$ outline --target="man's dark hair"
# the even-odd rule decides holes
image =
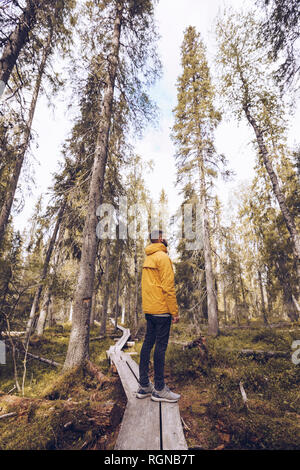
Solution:
[[[163,234],[163,231],[161,230],[152,230],[152,231],[149,236],[151,242],[153,243],[157,243],[159,241],[159,237]]]

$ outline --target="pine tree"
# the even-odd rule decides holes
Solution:
[[[217,31],[219,46],[219,56],[218,61],[221,67],[222,94],[226,97],[226,101],[231,110],[240,118],[244,114],[255,135],[256,143],[261,160],[271,181],[272,189],[277,200],[285,223],[291,238],[296,265],[296,269],[299,283],[300,277],[300,237],[293,214],[288,206],[286,197],[281,187],[282,183],[274,167],[275,162],[279,160],[286,145],[286,123],[285,112],[280,94],[273,79],[271,63],[268,59],[266,49],[257,36],[257,24],[251,12],[246,15],[236,14],[230,14],[218,22]]]
[[[89,350],[89,327],[95,270],[95,261],[97,246],[96,232],[97,220],[96,212],[103,199],[103,191],[105,174],[107,163],[109,140],[113,115],[113,106],[117,76],[120,85],[124,84],[125,76],[128,83],[130,77],[138,76],[136,66],[141,65],[138,74],[146,72],[148,57],[154,37],[152,29],[153,9],[152,1],[134,1],[116,0],[107,2],[107,31],[111,32],[111,37],[102,34],[102,39],[107,49],[103,52],[103,69],[105,73],[104,87],[97,133],[97,141],[93,158],[93,165],[89,188],[89,195],[83,237],[81,257],[77,285],[75,295],[72,327],[67,355],[64,366],[65,370],[85,363],[88,358]],[[121,53],[121,31],[127,32],[129,41],[126,47],[127,60]],[[141,95],[139,101],[135,101],[134,106],[141,102],[145,103],[145,94],[141,92],[141,81],[137,80],[136,86],[132,90],[137,90]],[[134,113],[134,109],[130,101],[130,86],[127,87],[128,95],[127,102]],[[126,65],[126,75],[121,73],[124,66],[124,60]],[[131,34],[133,30],[135,34],[134,41]],[[109,57],[106,63],[104,56]]]
[[[39,30],[31,39],[32,45],[29,51],[33,51],[30,55],[26,48],[18,51],[18,59],[19,67],[16,73],[12,73],[12,77],[17,77],[16,82],[12,88],[12,97],[17,96],[10,106],[6,104],[3,111],[5,122],[0,124],[0,134],[4,135],[3,157],[10,159],[10,151],[13,147],[13,162],[4,166],[3,170],[13,173],[7,179],[0,215],[0,242],[3,237],[9,218],[24,160],[29,149],[32,136],[32,125],[37,103],[41,90],[43,80],[47,77],[54,88],[57,84],[57,77],[46,70],[55,50],[66,51],[70,36],[70,28],[73,21],[70,14],[74,7],[74,0],[63,2],[44,2],[43,7],[39,1],[28,0],[24,15],[29,7],[34,11],[34,17],[40,19]],[[18,107],[21,117],[24,113],[22,94],[27,88],[32,92],[30,105],[25,119],[21,120],[18,114]],[[9,38],[4,50],[14,48]],[[12,115],[11,119],[7,120],[6,112]],[[13,67],[11,59],[6,58],[12,67],[11,74]],[[37,74],[34,79],[32,75],[32,71]],[[20,20],[23,28],[24,20]],[[26,26],[31,27],[29,22]],[[32,88],[33,79],[35,83]]]
[[[265,15],[263,22],[260,29],[264,39],[271,47],[271,54],[274,62],[281,58],[280,65],[276,72],[276,76],[282,88],[291,85],[293,81],[297,83],[300,68],[298,63],[299,51],[299,29],[300,7],[298,0],[259,0],[257,3],[263,7]],[[283,55],[284,60],[281,59]]]
[[[204,44],[194,27],[188,27],[185,33],[181,51],[183,72],[177,83],[177,97],[178,103],[175,109],[175,123],[173,129],[173,138],[177,148],[176,156],[179,182],[188,177],[192,181],[200,200],[202,212],[202,235],[205,265],[205,273],[207,292],[208,314],[208,332],[212,335],[218,335],[218,324],[217,303],[214,277],[212,266],[211,240],[209,216],[209,186],[211,186],[211,177],[215,175],[222,157],[217,154],[214,145],[214,131],[220,120],[220,114],[213,105],[214,92],[210,77]]]

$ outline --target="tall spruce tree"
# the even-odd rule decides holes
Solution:
[[[29,53],[26,48],[18,50],[18,54],[13,63],[11,58],[7,58],[1,62],[0,75],[2,66],[7,69],[3,64],[8,61],[10,65],[10,74],[14,79],[14,84],[11,88],[13,92],[8,103],[1,107],[0,116],[0,134],[3,138],[3,156],[6,163],[3,167],[3,171],[10,176],[5,175],[5,193],[1,199],[0,224],[0,243],[5,232],[11,211],[21,171],[30,146],[32,135],[32,126],[38,99],[41,92],[43,80],[47,77],[50,85],[54,88],[58,83],[57,76],[51,71],[47,70],[51,57],[58,51],[62,53],[67,51],[74,20],[71,14],[75,5],[74,0],[63,2],[57,0],[53,2],[45,1],[42,6],[40,1],[28,0],[24,15],[29,7],[34,10],[34,18],[38,18],[39,22],[38,30],[31,39],[31,47]],[[23,96],[26,88],[32,92],[29,110],[24,109],[26,101]],[[4,57],[8,49],[12,54],[13,44],[13,39],[7,38],[7,44],[4,40]],[[17,72],[13,72],[15,62],[19,64]],[[27,116],[21,120],[18,114]],[[24,19],[20,19],[20,24],[24,25]],[[37,74],[34,78],[32,73]]]
[[[82,365],[88,360],[89,352],[89,330],[95,271],[95,264],[97,245],[96,229],[97,223],[97,210],[103,199],[103,188],[108,156],[109,138],[114,111],[114,102],[116,79],[134,116],[137,112],[139,105],[143,107],[146,115],[148,98],[145,93],[145,88],[140,78],[144,73],[147,83],[157,75],[153,45],[155,38],[155,32],[153,28],[153,2],[149,0],[145,1],[137,0],[112,0],[105,3],[103,11],[99,11],[104,5],[91,5],[98,9],[97,34],[101,42],[97,47],[104,48],[101,55],[102,68],[105,73],[103,95],[100,106],[96,143],[93,158],[93,166],[90,179],[88,203],[84,229],[80,264],[74,302],[73,320],[69,344],[64,369]],[[131,83],[132,77],[136,77],[136,82],[133,88]],[[151,58],[153,67],[146,67]],[[102,20],[104,28],[100,29]],[[120,40],[123,32],[123,42]]]
[[[181,59],[183,71],[177,82],[177,99],[178,103],[174,111],[175,115],[175,123],[173,127],[173,139],[177,148],[176,156],[178,172],[178,179],[183,182],[187,177],[192,182],[200,200],[202,212],[202,235],[205,265],[205,271],[208,311],[208,334],[213,335],[218,335],[218,324],[217,301],[215,289],[215,283],[212,262],[211,240],[209,216],[209,187],[212,183],[212,176],[216,176],[216,171],[223,157],[217,154],[214,144],[214,131],[221,119],[220,113],[214,108],[214,90],[212,85],[206,57],[206,50],[199,34],[194,27],[188,27],[185,33],[181,51]]]

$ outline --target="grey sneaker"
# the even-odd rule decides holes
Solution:
[[[154,390],[154,385],[150,382],[148,386],[146,387],[139,387],[138,392],[137,390],[136,397],[139,398],[145,398],[151,395]]]
[[[171,402],[176,402],[179,400],[180,396],[180,394],[177,394],[173,392],[165,385],[165,387],[160,391],[154,390],[151,396],[151,398],[153,401],[157,401],[162,402],[160,401],[168,402],[173,403]]]

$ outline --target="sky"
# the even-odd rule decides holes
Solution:
[[[214,20],[220,9],[231,5],[235,7],[254,5],[248,0],[160,0],[155,15],[161,37],[158,49],[163,65],[163,77],[149,92],[159,106],[160,120],[156,128],[148,127],[142,139],[135,143],[136,152],[144,159],[154,161],[154,172],[145,175],[145,180],[153,198],[157,199],[162,189],[167,193],[170,214],[175,213],[180,204],[179,188],[175,186],[176,174],[174,154],[175,150],[169,135],[173,122],[172,110],[176,105],[176,81],[181,72],[180,59],[180,48],[183,38],[184,30],[190,25],[195,26],[206,44],[209,64],[213,63],[216,52],[215,40],[213,28]],[[27,192],[23,211],[14,218],[14,227],[21,230],[28,225],[28,219],[32,214],[35,203],[40,194],[44,194],[47,204],[47,189],[51,184],[53,172],[58,170],[58,164],[63,161],[61,153],[62,145],[72,127],[72,116],[67,109],[67,102],[62,95],[53,110],[48,107],[46,98],[42,97],[38,103],[33,126],[37,136],[33,150],[34,157],[31,161],[30,169],[34,174],[35,183],[31,188],[31,194]],[[229,168],[235,172],[234,180],[226,184],[220,181],[217,184],[217,192],[223,205],[225,217],[230,217],[229,205],[230,195],[240,182],[250,182],[254,174],[255,155],[250,143],[254,136],[244,122],[239,125],[235,120],[221,122],[216,132],[216,146],[218,151],[224,153],[229,162]],[[296,143],[300,120],[300,109],[291,120],[290,143]]]

